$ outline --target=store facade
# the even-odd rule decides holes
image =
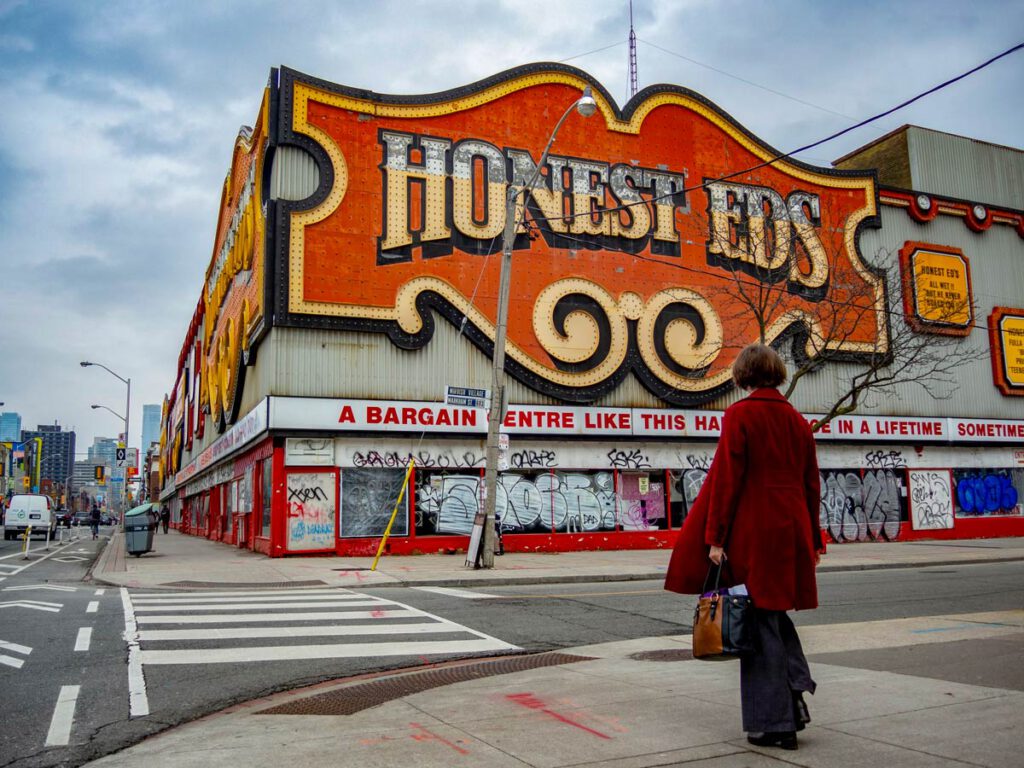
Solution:
[[[882,357],[896,366],[913,343],[956,364],[938,368],[919,352],[920,373],[832,418],[818,431],[823,525],[834,542],[1024,535],[1020,496],[1024,489],[1024,217],[1010,196],[964,200],[943,192],[941,177],[926,191],[886,185],[853,155],[839,168],[817,168],[781,157],[708,101],[684,89],[661,86],[643,91],[621,111],[599,84],[572,67],[537,64],[430,97],[391,97],[345,88],[284,69],[273,71],[255,127],[240,132],[224,187],[213,255],[163,414],[161,496],[181,530],[267,554],[374,554],[393,515],[387,551],[397,553],[464,551],[482,497],[490,379],[506,189],[530,187],[517,198],[506,368],[509,404],[502,423],[497,506],[503,547],[511,551],[670,547],[711,463],[724,409],[741,395],[730,387],[731,362],[742,346],[761,337],[787,353],[795,371],[812,362],[790,399],[815,424],[840,400],[853,377]],[[544,169],[535,165],[555,123],[586,86],[593,87],[598,114],[567,119]],[[771,301],[750,305],[751,286]],[[990,148],[1014,160],[1017,150]]]

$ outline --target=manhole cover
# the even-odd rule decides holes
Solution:
[[[262,710],[257,713],[263,715],[350,715],[408,695],[460,682],[533,669],[591,660],[589,657],[554,652],[538,654],[511,656],[477,662],[462,663],[416,672],[407,672],[352,685]]]
[[[662,649],[660,650],[648,651],[631,654],[629,658],[640,661],[671,662],[693,660],[692,651],[688,649]]]

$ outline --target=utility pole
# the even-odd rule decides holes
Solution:
[[[584,117],[589,117],[597,111],[597,104],[588,85],[580,98],[570,105],[555,126],[533,174],[524,187],[518,189],[509,184],[507,192],[499,278],[499,287],[492,371],[492,385],[485,459],[485,518],[477,561],[486,569],[494,566],[494,553],[499,441],[499,433],[503,414],[507,321],[513,247],[518,223],[516,215],[516,201],[520,193],[524,196],[522,210],[526,209],[526,196],[536,183],[560,128],[574,110]]]
[[[636,47],[636,37],[633,25],[633,7],[632,0],[630,0],[629,6],[630,18],[629,47],[629,68],[630,90],[629,97],[632,98],[637,94],[638,90],[637,60]]]

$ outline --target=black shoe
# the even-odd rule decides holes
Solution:
[[[793,730],[788,732],[779,732],[771,733],[751,734],[747,736],[748,742],[756,746],[767,747],[777,747],[787,750],[798,750],[797,736]]]

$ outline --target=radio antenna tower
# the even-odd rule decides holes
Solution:
[[[635,96],[638,90],[637,64],[636,43],[636,37],[633,25],[633,7],[632,0],[630,0],[629,6],[630,18],[629,47],[629,71],[630,87],[629,98]]]

